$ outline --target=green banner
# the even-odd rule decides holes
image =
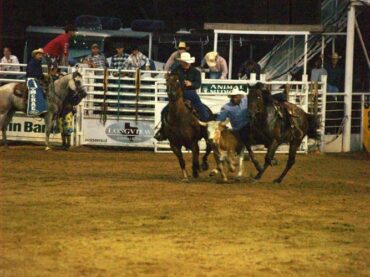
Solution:
[[[201,92],[204,93],[215,94],[219,93],[222,94],[227,93],[231,93],[231,92],[234,88],[238,88],[238,89],[247,93],[247,85],[245,84],[202,84],[201,87]]]

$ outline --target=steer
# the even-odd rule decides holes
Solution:
[[[217,164],[217,169],[214,169],[211,173],[215,174],[220,173],[224,182],[227,182],[228,180],[224,170],[224,165],[225,161],[228,163],[230,172],[234,172],[237,165],[236,159],[239,158],[239,170],[236,178],[241,178],[243,173],[243,163],[245,147],[237,131],[232,130],[227,128],[228,120],[227,120],[223,122],[216,121],[204,122],[199,121],[199,124],[203,126],[207,126],[208,138],[209,142],[211,142],[213,149],[214,156]]]

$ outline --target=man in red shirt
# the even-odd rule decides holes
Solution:
[[[75,26],[71,25],[67,25],[64,29],[65,33],[58,36],[49,42],[43,49],[46,55],[46,59],[48,64],[57,64],[67,66],[68,64],[68,52],[69,40],[74,36],[75,36],[77,30]]]

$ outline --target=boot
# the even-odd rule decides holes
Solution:
[[[154,136],[154,138],[158,141],[162,141],[167,140],[167,138],[164,133],[162,126],[156,133]]]

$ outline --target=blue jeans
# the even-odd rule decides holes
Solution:
[[[190,100],[192,104],[197,111],[199,115],[199,119],[202,121],[207,121],[210,115],[209,114],[207,110],[201,101],[199,96],[198,95],[195,90],[185,90],[183,95],[184,99],[189,100]],[[168,105],[166,105],[163,109],[161,113],[161,122],[168,110]]]
[[[46,112],[46,100],[45,100],[43,91],[39,84],[38,80],[37,80],[33,78],[28,78],[26,82],[28,88],[29,94],[28,98],[27,115],[39,115],[45,112]]]
[[[219,72],[209,72],[209,79],[220,79],[221,77],[221,73]]]

